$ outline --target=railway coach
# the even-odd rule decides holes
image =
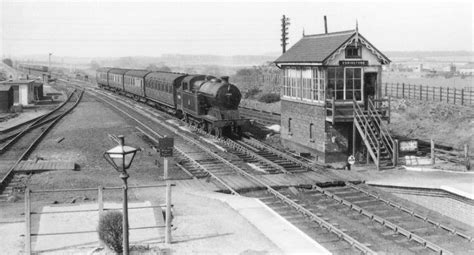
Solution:
[[[212,76],[200,75],[190,75],[182,73],[165,72],[159,71],[152,72],[144,70],[138,70],[115,68],[98,68],[96,76],[98,86],[135,99],[135,100],[144,102],[159,109],[184,119],[188,123],[193,124],[219,136],[240,136],[242,131],[242,126],[247,125],[248,119],[241,119],[238,109],[241,98],[241,94],[238,88],[234,85],[229,83],[228,77],[221,77],[221,79]]]
[[[152,72],[145,70],[130,70],[124,73],[124,82],[123,80],[124,87],[124,91],[127,96],[132,97],[136,100],[138,100],[141,98],[145,98],[145,92],[144,88],[145,82],[145,77]]]

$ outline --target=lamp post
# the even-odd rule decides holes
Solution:
[[[118,136],[121,144],[113,148],[104,153],[104,158],[120,173],[120,177],[123,181],[124,186],[123,187],[123,242],[122,247],[124,255],[129,255],[128,224],[128,200],[127,193],[128,189],[127,180],[129,176],[126,171],[130,166],[133,160],[135,155],[138,150],[132,147],[124,145],[124,135]]]

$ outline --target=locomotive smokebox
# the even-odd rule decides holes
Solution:
[[[221,79],[224,84],[230,83],[229,82],[229,76],[222,76]]]

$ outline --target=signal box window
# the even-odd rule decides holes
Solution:
[[[361,58],[361,47],[358,47],[350,46],[345,49],[346,57],[347,58]]]

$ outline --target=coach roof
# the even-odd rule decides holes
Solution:
[[[129,76],[134,77],[143,78],[148,74],[151,72],[147,70],[130,70],[125,73],[125,76]]]
[[[127,69],[115,68],[111,68],[109,71],[109,73],[114,74],[125,74],[126,72],[131,70],[132,69]]]

